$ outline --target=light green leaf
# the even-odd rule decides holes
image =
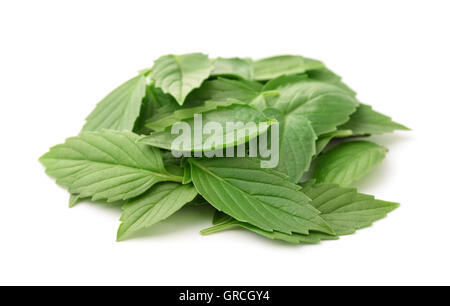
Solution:
[[[408,128],[400,124],[393,122],[391,118],[373,110],[371,106],[363,104],[361,104],[358,108],[355,113],[351,116],[349,121],[340,127],[340,129],[348,129],[352,130],[355,135],[360,135],[379,134],[392,132],[396,130],[409,130]]]
[[[235,220],[223,214],[220,215],[220,219],[216,216],[216,225],[200,232],[205,235],[215,233],[236,226],[242,227],[268,238],[281,240],[292,243],[299,243],[306,244],[317,243],[323,240],[335,240],[340,236],[353,234],[358,230],[370,226],[374,222],[385,217],[390,212],[399,207],[399,203],[388,202],[375,199],[373,196],[357,193],[356,189],[344,188],[334,184],[317,184],[307,183],[302,191],[312,200],[311,205],[321,211],[321,217],[328,222],[336,235],[329,235],[312,231],[309,235],[295,234],[289,235],[275,231],[269,232],[249,224]]]
[[[300,190],[299,186],[288,182],[283,174],[270,169],[263,169],[257,160],[249,158],[214,158],[194,159],[190,158],[189,163],[191,164],[192,178],[194,184],[199,193],[214,207],[240,221],[252,224],[267,231],[275,230],[289,234],[295,232],[307,234],[310,230],[314,230],[332,233],[327,224],[318,216],[318,212],[309,205],[309,200]]]
[[[65,143],[51,148],[49,152],[40,158],[41,163],[46,167],[46,172],[52,177],[56,178],[57,183],[68,188],[70,193],[79,194],[81,198],[90,197],[95,201],[105,199],[109,202],[133,198],[143,193],[156,183],[164,181],[181,181],[181,177],[171,175],[165,170],[159,149],[135,143],[139,136],[129,132],[121,132],[109,130],[104,130],[100,132],[83,132],[78,136],[67,139]]]
[[[267,131],[271,124],[277,122],[272,119],[268,119],[263,113],[249,106],[236,104],[225,107],[220,107],[202,114],[202,124],[204,128],[209,123],[218,124],[221,129],[207,134],[204,129],[199,131],[198,133],[194,131],[195,127],[195,116],[181,121],[189,127],[188,131],[180,130],[180,134],[172,133],[172,127],[168,127],[164,131],[152,133],[151,135],[142,137],[138,142],[169,150],[174,150],[182,152],[193,151],[197,152],[202,151],[212,151],[225,148],[232,147],[245,143],[250,140]],[[235,123],[237,122],[244,123],[233,130],[227,130],[227,123]],[[255,129],[248,129],[247,124],[252,124],[267,123],[267,124]],[[184,141],[177,144],[173,141],[180,137]],[[183,127],[178,121],[173,127]],[[236,137],[230,137],[230,135],[236,135]]]
[[[335,131],[337,126],[341,125],[349,120],[350,115],[355,112],[359,102],[345,91],[338,87],[324,82],[314,81],[303,75],[299,76],[284,76],[268,82],[264,88],[265,91],[272,90],[278,91],[279,95],[266,100],[269,106],[278,109],[287,116],[304,116],[310,121],[318,137],[323,134]]]
[[[86,122],[83,128],[83,131],[99,131],[103,129],[123,130],[132,131],[141,109],[141,104],[146,92],[146,81],[144,76],[139,75],[120,86],[103,99],[96,107],[92,113],[87,117]]]
[[[301,56],[285,55],[283,56],[279,56],[262,59],[257,61],[253,62],[254,75],[254,79],[259,80],[268,80],[276,78],[283,75],[301,74],[311,70],[323,68],[324,66],[322,62],[316,60],[303,57]]]
[[[253,68],[250,61],[245,59],[237,58],[217,58],[214,62],[214,68],[211,74],[212,75],[234,76],[249,80],[253,78]]]
[[[360,141],[355,141],[341,144],[319,156],[315,167],[313,176],[317,181],[319,183],[335,183],[345,187],[360,179],[370,172],[378,164],[385,158],[387,149],[372,142]]]
[[[209,76],[213,68],[213,64],[208,58],[208,56],[200,53],[190,53],[192,54],[176,55],[166,55],[156,60],[150,76],[155,82],[155,86],[162,89],[164,93],[167,93],[173,96],[180,105],[183,104],[188,94],[194,89],[199,87]]]
[[[117,236],[117,240],[122,240],[130,234],[137,231],[147,228],[169,217],[185,205],[193,200],[197,196],[197,192],[192,184],[185,185],[169,182],[165,182],[156,185],[144,194],[137,198],[128,201],[123,207],[123,212],[120,219],[122,222],[118,230]]]

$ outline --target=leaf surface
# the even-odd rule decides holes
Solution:
[[[283,75],[301,74],[311,70],[322,68],[325,66],[319,61],[301,56],[285,55],[282,56],[277,56],[263,59],[253,62],[254,75],[254,79],[259,80],[268,80],[276,78]]]
[[[279,123],[279,162],[276,170],[277,170],[288,175],[288,179],[290,182],[297,183],[300,179],[305,171],[308,170],[312,158],[315,153],[316,146],[315,142],[317,138],[312,126],[307,118],[300,115],[286,115],[274,109],[268,109],[265,111],[266,115],[277,119]]]
[[[162,131],[153,133],[151,135],[142,137],[139,142],[145,144],[168,150],[173,150],[181,152],[188,152],[213,151],[243,144],[252,139],[265,132],[275,120],[269,119],[261,112],[249,106],[237,104],[219,108],[201,114],[201,120],[203,128],[196,132],[195,123],[195,114],[192,118],[182,120],[189,128],[178,133],[172,132],[172,129],[177,129],[183,126],[178,122]],[[205,129],[208,123],[215,124],[221,129],[208,133]],[[258,124],[263,123],[267,123],[259,128],[253,129],[247,129],[247,124]],[[235,129],[227,129],[227,123],[243,123]],[[184,144],[180,142],[176,144],[175,141],[179,136],[183,140]]]
[[[83,131],[99,131],[103,129],[107,129],[132,131],[136,121],[140,113],[142,101],[146,93],[146,84],[145,77],[140,75],[123,84],[113,91],[100,102],[97,105],[93,112],[87,117],[86,122],[83,128]]]
[[[332,233],[327,224],[318,216],[318,211],[309,206],[309,200],[300,190],[299,186],[288,182],[282,174],[273,170],[261,168],[257,160],[250,158],[230,158],[194,159],[190,158],[189,163],[191,164],[192,180],[199,193],[214,207],[240,221],[252,224],[269,232],[275,230],[286,233],[297,232],[307,234],[311,230],[315,230]]]
[[[100,132],[83,132],[78,136],[67,139],[65,143],[54,147],[39,160],[46,168],[46,172],[52,177],[56,178],[56,182],[62,186],[67,187],[71,193],[78,194],[81,198],[90,197],[94,200],[106,200],[110,202],[129,199],[137,196],[143,193],[155,184],[164,181],[181,181],[181,177],[169,174],[165,169],[159,149],[137,144],[136,140],[140,137],[130,132],[121,132],[109,130],[104,130]]]
[[[356,141],[341,144],[319,156],[315,167],[313,176],[317,181],[319,183],[335,183],[345,187],[350,185],[363,177],[368,173],[385,158],[386,152],[385,148],[374,143],[365,141]]]
[[[232,76],[250,80],[253,78],[253,68],[250,61],[245,59],[237,58],[217,58],[214,62],[214,68],[211,74],[212,75]]]
[[[122,240],[130,234],[137,231],[147,228],[169,217],[185,205],[193,200],[197,196],[197,192],[192,184],[186,185],[170,182],[163,182],[154,186],[148,191],[142,195],[127,202],[123,207],[123,211],[120,219],[122,222],[118,230],[117,236],[117,240]]]
[[[214,67],[208,56],[200,53],[190,53],[192,54],[176,55],[169,55],[163,56],[156,60],[150,76],[155,82],[155,86],[162,89],[164,93],[167,93],[173,96],[180,105],[183,104],[188,94],[194,89],[199,87],[209,76]]]
[[[267,100],[268,105],[279,110],[287,116],[304,116],[310,121],[314,129],[315,133],[319,136],[323,134],[335,131],[337,126],[341,125],[349,120],[350,115],[355,112],[359,102],[351,95],[340,88],[328,83],[312,80],[303,75],[285,76],[269,81],[265,86],[263,90],[267,91],[272,90],[279,92],[279,95]]]

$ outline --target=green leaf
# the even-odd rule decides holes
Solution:
[[[215,75],[232,76],[250,80],[253,78],[253,68],[250,61],[245,59],[237,58],[217,58],[214,62],[214,68],[211,75]]]
[[[285,75],[299,74],[304,73],[310,70],[319,69],[324,67],[323,63],[319,61],[312,59],[306,58],[301,56],[285,55],[283,56],[279,56],[262,59],[257,61],[253,62],[254,75],[254,79],[259,80],[268,80],[276,78]]]
[[[203,129],[197,133],[195,130],[195,117],[182,120],[189,127],[187,131],[181,129],[180,134],[172,133],[172,128],[183,127],[178,122],[174,125],[165,129],[164,131],[152,133],[151,135],[142,137],[138,142],[145,144],[168,150],[174,150],[182,152],[188,152],[213,151],[243,144],[263,133],[276,121],[272,119],[267,119],[263,113],[249,106],[236,104],[225,107],[220,107],[202,114],[202,124],[204,128],[209,123],[219,124],[222,130],[209,134]],[[227,123],[239,122],[244,123],[236,129],[227,131]],[[249,129],[246,125],[252,123],[267,123],[266,125],[256,129]],[[182,139],[184,143],[175,144],[176,139]],[[227,137],[235,133],[236,137]],[[198,137],[201,133],[201,139]]]
[[[300,179],[305,171],[308,170],[312,157],[315,153],[316,144],[315,143],[317,137],[309,120],[301,115],[282,114],[280,111],[273,109],[267,109],[265,112],[266,115],[277,119],[279,123],[279,163],[276,169],[281,172],[287,174],[290,182],[297,183]]]
[[[341,125],[349,120],[350,115],[355,112],[359,102],[345,91],[338,87],[324,82],[314,81],[303,75],[295,76],[284,76],[268,82],[264,88],[265,91],[272,90],[279,92],[279,96],[274,96],[267,100],[268,106],[278,109],[287,116],[304,116],[310,121],[314,129],[315,133],[319,136],[323,134],[335,131],[337,126]]]
[[[353,132],[350,130],[338,130],[327,134],[325,134],[318,138],[316,142],[316,155],[320,154],[325,148],[328,145],[330,141],[336,138],[344,138],[353,136]]]
[[[165,182],[156,185],[144,194],[137,198],[128,201],[123,207],[123,212],[120,219],[122,222],[118,230],[117,236],[117,240],[122,240],[132,233],[149,227],[169,217],[185,205],[193,200],[197,196],[197,192],[192,184],[185,185],[169,182]]]
[[[208,78],[213,68],[213,64],[208,58],[208,56],[200,53],[190,53],[192,54],[176,55],[169,55],[163,56],[156,60],[150,77],[155,81],[155,86],[162,89],[164,93],[167,93],[173,96],[180,105],[183,104],[188,94],[194,89],[200,87],[204,80]]]
[[[318,157],[313,176],[317,181],[319,183],[335,183],[345,187],[360,179],[370,172],[378,164],[385,158],[387,149],[372,142],[360,141],[355,141],[341,144],[330,150]]]
[[[165,170],[159,149],[154,148],[136,143],[138,136],[130,132],[121,132],[109,130],[104,130],[100,132],[83,132],[78,136],[67,139],[65,143],[54,147],[39,160],[46,168],[46,172],[52,177],[56,178],[57,183],[68,188],[71,193],[79,194],[81,198],[90,197],[95,201],[105,199],[109,202],[133,198],[143,193],[155,184],[164,181],[181,181],[181,177],[171,175]]]
[[[246,80],[233,80],[219,77],[218,79],[205,81],[202,86],[191,93],[187,99],[190,104],[194,104],[194,102],[211,100],[216,101],[222,101],[230,98],[244,102],[247,101],[251,101],[261,94],[263,86],[258,82]]]
[[[344,188],[334,184],[319,184],[307,183],[304,187],[303,192],[312,199],[311,205],[321,211],[321,217],[328,222],[336,235],[329,235],[312,231],[309,235],[295,234],[290,235],[278,232],[268,232],[249,224],[232,219],[221,216],[222,223],[212,227],[201,231],[202,234],[206,235],[221,231],[236,226],[243,227],[267,238],[281,240],[292,243],[301,243],[306,244],[317,243],[323,240],[335,240],[340,236],[353,234],[358,230],[370,226],[374,222],[385,217],[390,212],[399,207],[398,203],[377,200],[373,196],[357,193],[356,189]]]
[[[317,209],[321,211],[321,217],[328,222],[338,236],[353,234],[356,230],[370,226],[375,221],[385,217],[390,212],[399,207],[398,203],[384,201],[375,199],[373,196],[359,193],[354,188],[344,188],[334,184],[312,184],[310,183],[304,186],[303,192],[312,199],[311,204]]]
[[[300,190],[300,186],[288,182],[282,174],[274,170],[261,168],[260,164],[257,160],[249,158],[228,158],[194,159],[190,158],[189,163],[191,164],[192,178],[194,184],[199,193],[214,207],[240,221],[252,224],[267,231],[275,230],[289,234],[295,232],[307,234],[311,230],[315,230],[333,234],[327,224],[318,216],[318,212],[309,205],[309,200]]]
[[[355,135],[362,135],[377,134],[388,133],[392,132],[396,130],[409,130],[408,128],[400,124],[393,122],[391,118],[373,110],[371,106],[363,104],[361,104],[353,115],[351,116],[349,121],[340,127],[340,129],[348,129],[352,130]]]
[[[210,111],[214,110],[220,107],[228,106],[234,104],[240,104],[241,102],[237,100],[231,99],[221,101],[206,101],[204,105],[193,107],[185,108],[181,108],[176,110],[157,120],[152,120],[147,122],[146,127],[154,131],[158,132],[163,131],[177,122],[191,118],[196,114],[204,113]]]
[[[146,81],[144,76],[140,75],[123,84],[113,91],[101,101],[87,118],[82,131],[99,131],[103,129],[123,130],[132,131],[141,109],[141,104],[146,92]]]
[[[268,82],[262,90],[266,91],[275,90],[280,94],[266,98],[266,105],[271,108],[265,110],[266,115],[276,118],[280,124],[280,162],[277,170],[287,174],[291,182],[297,183],[309,166],[312,158],[316,152],[316,140],[318,135],[334,131],[337,126],[347,121],[351,113],[355,111],[358,102],[351,96],[336,86],[321,82],[311,80],[305,75],[299,76],[283,76]]]

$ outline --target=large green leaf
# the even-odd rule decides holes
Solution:
[[[153,225],[169,217],[185,205],[193,200],[197,196],[197,192],[192,184],[186,185],[170,182],[164,182],[154,186],[148,191],[142,195],[127,202],[123,207],[123,212],[120,219],[122,223],[118,229],[117,240],[122,240],[130,234]]]
[[[303,75],[295,76],[283,76],[268,82],[264,88],[265,91],[274,90],[278,92],[279,96],[274,96],[267,101],[269,106],[278,109],[287,116],[304,116],[310,121],[315,131],[318,136],[336,130],[336,127],[348,121],[351,114],[355,112],[359,102],[351,95],[344,90],[338,87],[328,83],[312,80]]]
[[[324,67],[323,63],[319,61],[312,59],[306,58],[301,56],[286,55],[282,56],[278,56],[263,59],[253,62],[254,75],[254,79],[259,80],[268,80],[276,78],[280,76],[285,75],[299,74],[304,73],[310,70],[319,69]]]
[[[153,69],[152,67],[151,77],[155,82],[155,86],[161,88],[164,92],[173,96],[180,105],[183,104],[188,94],[194,89],[200,87],[204,80],[208,78],[213,68],[212,61],[207,57],[209,56],[199,53],[190,53],[192,54],[176,55],[169,55],[163,56],[156,60]]]
[[[385,157],[387,149],[372,142],[362,141],[354,141],[341,144],[326,152],[318,158],[314,171],[313,177],[317,180],[318,183],[335,183],[345,187],[360,179],[370,172],[374,167],[382,161]]]
[[[214,69],[210,75],[217,75],[230,76],[237,77],[249,80],[253,78],[253,68],[250,61],[245,59],[237,58],[217,58],[214,62]]]
[[[400,124],[393,122],[391,118],[373,110],[371,106],[363,104],[361,104],[356,111],[350,118],[351,119],[339,128],[352,130],[355,135],[379,134],[392,132],[396,130],[409,130],[408,128]]]
[[[146,93],[146,83],[145,76],[140,75],[123,84],[113,91],[101,101],[87,118],[86,123],[83,128],[83,131],[99,131],[103,129],[125,130],[132,131],[136,121],[140,113],[142,101]]]
[[[215,216],[216,225],[208,229],[203,230],[201,233],[205,235],[221,231],[236,226],[242,227],[268,238],[281,240],[292,243],[305,243],[303,244],[317,243],[323,240],[331,240],[338,239],[339,236],[353,234],[356,230],[370,226],[374,222],[385,217],[390,212],[398,207],[399,203],[388,202],[375,199],[373,196],[357,193],[356,189],[344,188],[334,184],[317,184],[307,183],[302,191],[312,199],[311,205],[321,211],[321,217],[328,222],[336,235],[329,235],[312,231],[309,235],[295,234],[290,235],[276,231],[272,232],[263,230],[250,224],[232,219],[225,216]]]
[[[139,136],[129,132],[121,132],[109,130],[104,130],[100,132],[83,132],[78,136],[67,139],[65,143],[56,146],[40,158],[41,163],[46,167],[46,173],[55,178],[57,183],[68,188],[71,193],[78,194],[81,198],[90,197],[94,200],[106,200],[110,202],[129,199],[137,196],[143,193],[156,183],[164,181],[181,181],[180,177],[170,174],[165,170],[159,149],[135,143]]]
[[[188,131],[180,131],[180,134],[172,133],[172,128],[183,127],[178,122],[162,131],[153,133],[151,135],[142,137],[138,142],[169,150],[174,150],[182,152],[191,151],[212,151],[224,148],[233,147],[245,143],[263,133],[276,121],[272,119],[268,119],[263,113],[247,105],[236,104],[217,108],[201,114],[202,126],[206,127],[208,123],[218,124],[222,131],[214,131],[214,133],[208,133],[203,129],[198,132],[195,131],[195,116],[181,121],[189,126]],[[238,122],[244,123],[233,130],[227,130],[227,123],[236,123]],[[256,129],[249,129],[247,124],[267,123]],[[176,139],[182,139],[184,143],[180,142],[175,144]],[[237,137],[229,137],[234,134]],[[201,139],[198,137],[201,133]]]
[[[190,158],[189,162],[191,166],[191,172],[192,180],[199,193],[214,207],[240,221],[252,224],[267,231],[275,230],[289,234],[293,232],[308,234],[311,229],[328,233],[333,233],[325,222],[318,216],[318,211],[309,206],[309,200],[300,190],[300,186],[288,182],[282,174],[270,169],[262,169],[260,164],[257,160],[249,158],[230,158],[194,159]]]

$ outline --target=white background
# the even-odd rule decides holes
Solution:
[[[210,1],[0,1],[0,97],[1,109],[0,192],[0,284],[142,285],[365,285],[450,284],[450,258],[449,143],[448,139],[450,104],[450,5],[449,1]],[[198,231],[209,226],[212,212],[207,209],[185,209],[168,220],[152,228],[139,238],[118,243],[114,240],[121,208],[83,203],[71,209],[67,208],[68,194],[45,175],[37,159],[50,147],[79,132],[85,117],[105,94],[162,55],[196,51],[225,57],[238,56],[255,58],[286,53],[300,54],[322,60],[358,92],[360,99],[414,130],[375,138],[390,149],[387,159],[368,177],[356,185],[361,191],[373,194],[382,199],[400,202],[403,206],[372,227],[334,241],[311,246],[292,246],[271,241],[241,230],[235,230],[206,237],[199,236]]]

